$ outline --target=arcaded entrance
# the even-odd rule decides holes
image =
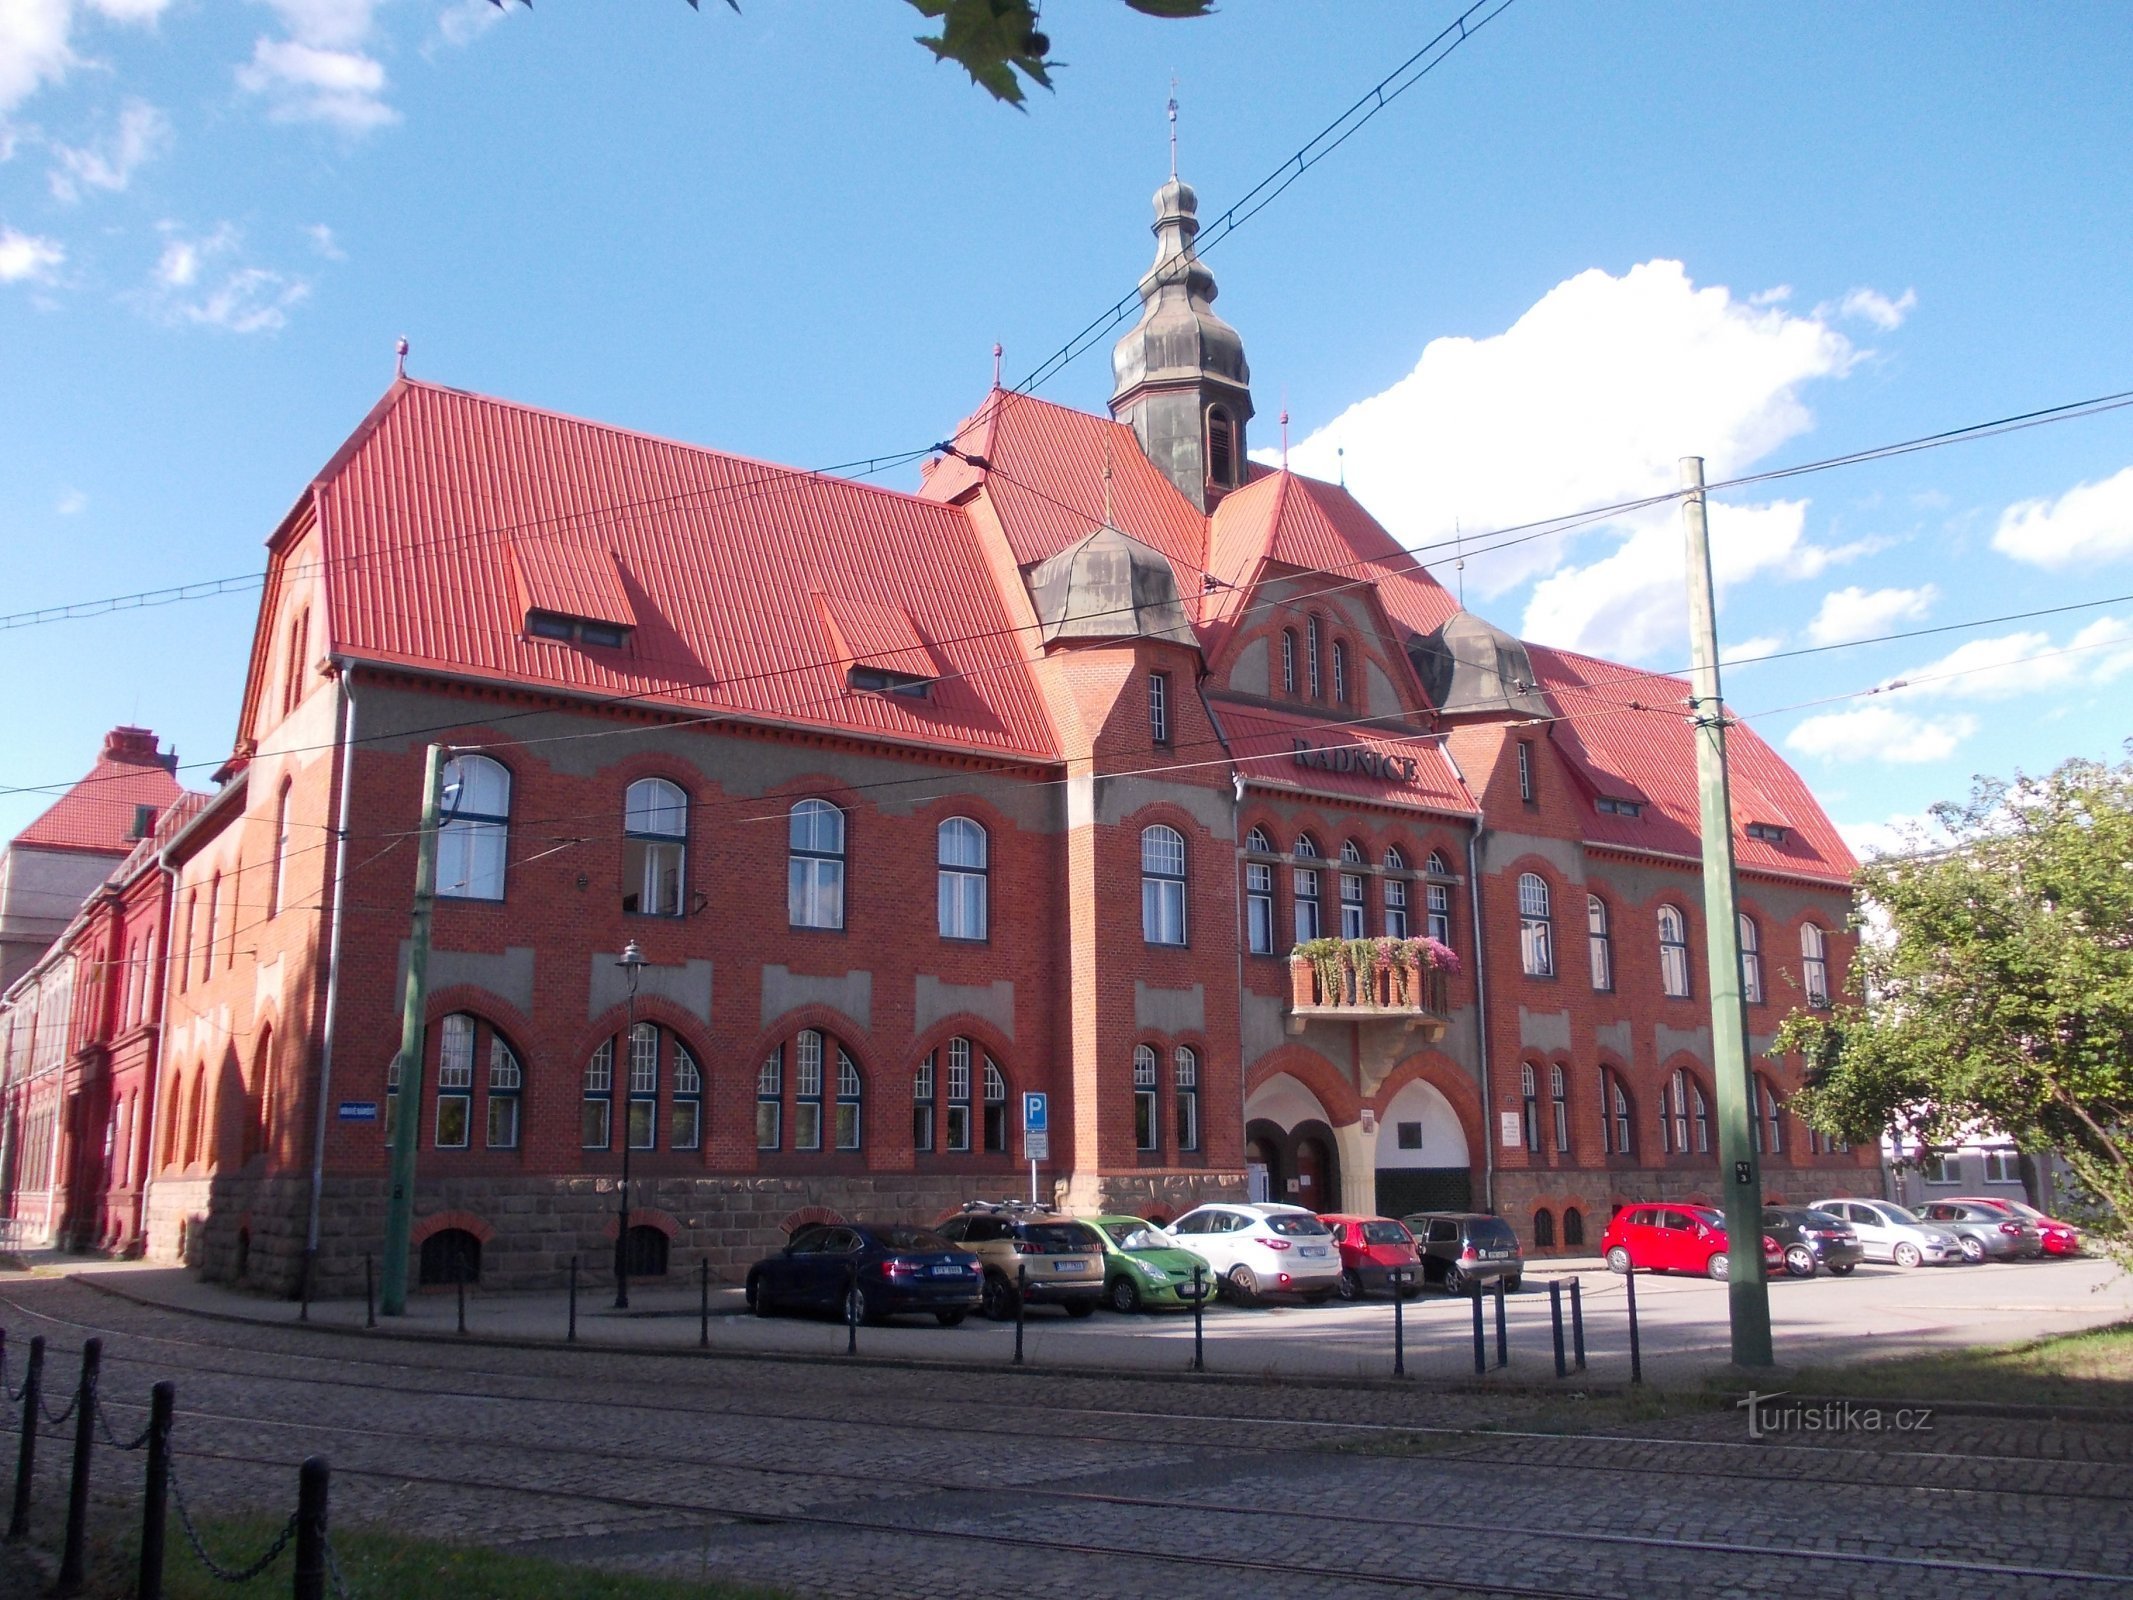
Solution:
[[[1379,1117],[1375,1145],[1376,1207],[1381,1214],[1395,1217],[1423,1210],[1471,1210],[1474,1190],[1467,1140],[1456,1113],[1442,1092],[1419,1078],[1398,1090]]]

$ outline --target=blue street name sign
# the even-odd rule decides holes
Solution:
[[[376,1101],[343,1101],[338,1103],[338,1120],[356,1122],[376,1122],[379,1116],[379,1107]]]

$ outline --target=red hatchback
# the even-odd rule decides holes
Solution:
[[[1729,1277],[1728,1242],[1723,1215],[1717,1208],[1697,1204],[1675,1203],[1630,1206],[1617,1213],[1604,1232],[1601,1248],[1610,1270],[1619,1273],[1637,1270],[1696,1272],[1722,1281]],[[1765,1271],[1783,1268],[1783,1251],[1767,1234],[1762,1240]]]
[[[2035,1224],[2041,1235],[2043,1254],[2071,1256],[2082,1254],[2081,1233],[2075,1225],[2050,1217],[2023,1201],[2007,1198],[1985,1197],[1958,1197],[1958,1203],[1991,1207],[2017,1219],[2025,1219]]]
[[[1405,1298],[1420,1293],[1423,1279],[1419,1252],[1413,1235],[1404,1223],[1390,1218],[1327,1214],[1321,1218],[1330,1228],[1340,1253],[1342,1267],[1337,1290],[1344,1300],[1356,1300],[1373,1291],[1390,1291],[1390,1275],[1395,1268],[1410,1269],[1409,1285],[1400,1291]]]

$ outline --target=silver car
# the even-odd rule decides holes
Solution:
[[[1849,1224],[1856,1233],[1869,1261],[1890,1261],[1907,1269],[1927,1264],[1943,1265],[1961,1262],[1966,1258],[1959,1236],[1948,1228],[1926,1222],[1903,1206],[1886,1201],[1851,1198],[1831,1198],[1812,1203],[1815,1210],[1831,1213]]]
[[[1995,1207],[1956,1201],[1928,1203],[1924,1209],[1925,1220],[1957,1234],[1966,1261],[2029,1259],[2042,1256],[2042,1233],[2032,1220],[2002,1211]]]

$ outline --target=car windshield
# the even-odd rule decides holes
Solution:
[[[1395,1221],[1366,1221],[1361,1227],[1362,1238],[1366,1243],[1398,1245],[1411,1242],[1411,1237],[1404,1225]]]
[[[1923,1220],[1914,1212],[1905,1207],[1892,1203],[1883,1203],[1876,1208],[1883,1219],[1903,1225],[1920,1226]]]
[[[1810,1210],[1802,1214],[1807,1223],[1815,1228],[1840,1229],[1849,1226],[1844,1220],[1826,1211]]]
[[[1714,1208],[1702,1207],[1688,1207],[1688,1212],[1696,1221],[1711,1229],[1723,1229],[1724,1224],[1723,1214]]]
[[[1069,1223],[1041,1223],[1027,1225],[1023,1230],[1023,1238],[1044,1253],[1062,1253],[1085,1252],[1092,1248],[1094,1242],[1084,1232],[1080,1225]]]
[[[873,1229],[874,1236],[884,1248],[892,1250],[934,1252],[945,1252],[959,1248],[936,1233],[929,1230],[912,1227],[885,1227]]]
[[[2047,1215],[2022,1201],[2009,1200],[1999,1202],[2016,1215],[2033,1220],[2045,1220]]]
[[[1478,1248],[1515,1248],[1517,1244],[1516,1234],[1507,1222],[1494,1218],[1482,1218],[1470,1222],[1467,1231],[1468,1241]]]
[[[1328,1226],[1316,1215],[1305,1213],[1277,1213],[1264,1218],[1265,1225],[1275,1234],[1283,1236],[1324,1236],[1330,1232]]]

